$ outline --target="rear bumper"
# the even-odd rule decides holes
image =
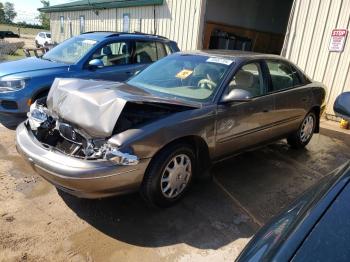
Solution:
[[[131,192],[137,190],[142,182],[143,176],[151,159],[141,159],[139,164],[135,166],[119,166],[112,162],[105,160],[93,161],[89,161],[68,156],[56,151],[51,148],[47,148],[41,145],[23,122],[17,127],[16,134],[16,146],[18,151],[31,165],[37,173],[60,189],[73,195],[84,198],[99,198]]]

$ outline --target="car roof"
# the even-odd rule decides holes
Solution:
[[[254,52],[235,50],[226,50],[214,49],[212,50],[202,50],[196,51],[180,52],[180,54],[190,54],[197,55],[214,56],[226,58],[235,58],[248,59],[252,59],[256,58],[257,59],[271,59],[286,60],[285,58],[278,55],[270,54],[266,54]]]
[[[80,35],[78,36],[94,40],[101,41],[107,39],[119,38],[128,39],[139,39],[148,40],[150,39],[160,41],[170,41],[168,38],[156,35],[148,34],[137,32],[133,33],[115,32],[108,32],[101,31],[97,32],[87,32]]]

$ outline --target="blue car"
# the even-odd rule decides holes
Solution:
[[[22,114],[28,112],[31,104],[36,100],[47,96],[50,87],[56,77],[65,78],[69,77],[91,79],[99,79],[115,81],[125,81],[136,73],[157,60],[172,53],[179,51],[177,44],[164,37],[139,33],[90,32],[68,39],[48,52],[41,58],[37,58],[33,57],[11,62],[0,63],[0,113],[11,114]]]

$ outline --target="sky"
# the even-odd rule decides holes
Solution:
[[[42,7],[40,0],[0,0],[0,2],[4,3],[5,2],[10,2],[14,4],[15,9],[17,13],[17,17],[14,20],[14,22],[20,22],[24,21],[28,23],[37,24],[39,24],[39,20],[35,18],[39,15],[39,13],[36,9]],[[50,5],[55,5],[74,1],[72,0],[50,0]]]

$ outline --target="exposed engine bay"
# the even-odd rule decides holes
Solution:
[[[31,129],[37,140],[44,146],[58,151],[64,154],[83,159],[90,160],[106,159],[114,161],[119,164],[128,165],[136,164],[139,159],[130,152],[120,152],[118,146],[109,142],[109,139],[113,136],[129,129],[136,128],[174,113],[194,108],[185,105],[166,103],[162,101],[153,102],[153,99],[145,99],[151,101],[141,101],[144,96],[138,98],[129,94],[127,98],[123,98],[123,94],[119,91],[114,90],[121,84],[109,82],[88,80],[79,80],[79,86],[82,88],[81,82],[85,82],[85,89],[77,89],[77,83],[75,79],[56,79],[52,87],[48,96],[47,101],[39,100],[32,104],[28,115],[27,128]],[[102,84],[107,82],[107,86]]]

